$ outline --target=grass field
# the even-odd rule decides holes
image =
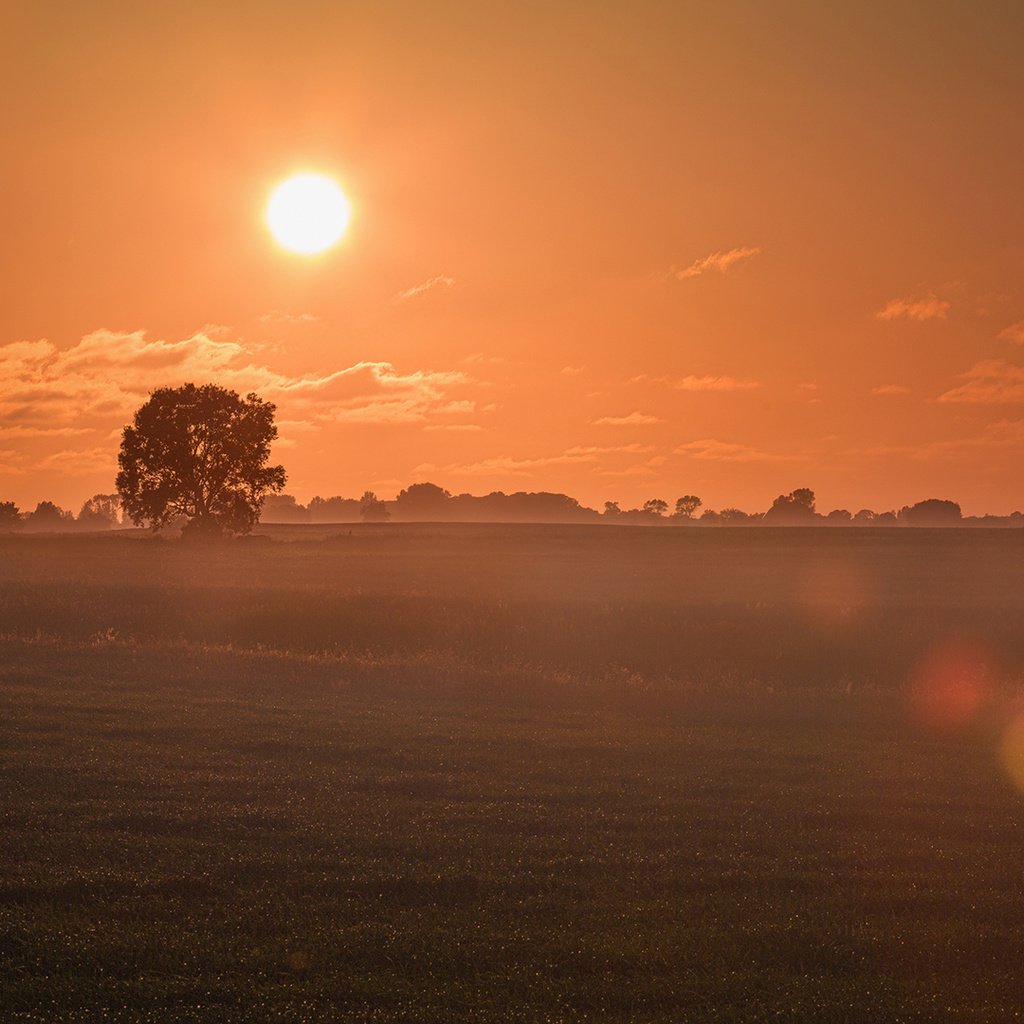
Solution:
[[[0,1018],[14,1022],[401,1022],[1020,1021],[1024,948],[1024,798],[1004,770],[1005,736],[1024,695],[1024,540],[1017,531],[683,530],[601,527],[356,527],[265,530],[265,536],[210,548],[116,536],[0,539],[0,746],[3,853],[0,869]]]

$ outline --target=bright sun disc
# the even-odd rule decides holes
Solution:
[[[275,240],[287,250],[306,255],[318,254],[333,246],[341,239],[348,225],[351,211],[348,200],[335,181],[323,175],[304,173],[291,177],[275,188],[271,195],[266,213],[267,224]]]

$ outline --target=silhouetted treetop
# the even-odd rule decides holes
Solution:
[[[399,492],[395,500],[397,505],[404,510],[432,510],[442,508],[451,498],[450,492],[430,482],[415,483]]]
[[[4,501],[0,503],[0,532],[6,532],[18,528],[22,523],[20,510],[16,503],[12,501]]]
[[[897,516],[900,523],[912,526],[946,526],[959,524],[962,518],[961,506],[957,503],[949,500],[931,498],[902,508]]]
[[[678,498],[675,503],[674,516],[679,518],[688,519],[692,519],[697,511],[703,504],[702,500],[695,495],[685,495]]]
[[[813,490],[806,488],[798,488],[788,494],[777,497],[761,521],[766,525],[812,525],[818,517],[815,512],[815,496]]]
[[[390,513],[385,503],[378,498],[374,492],[366,490],[360,500],[361,518],[366,522],[384,522],[390,520]]]

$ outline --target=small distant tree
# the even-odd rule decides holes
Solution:
[[[12,502],[0,502],[0,534],[5,534],[11,530],[16,528],[22,524],[22,511]]]
[[[77,518],[78,525],[83,528],[93,530],[109,529],[119,524],[121,517],[121,501],[119,495],[115,494],[98,494],[87,500],[82,506]]]
[[[853,516],[852,521],[853,525],[860,526],[869,526],[874,524],[878,517],[878,513],[870,509],[865,508],[860,510]]]
[[[399,492],[395,500],[395,510],[399,517],[407,521],[429,521],[447,518],[451,496],[449,491],[429,482],[412,484]]]
[[[962,514],[960,505],[952,501],[932,498],[919,502],[912,506],[906,506],[901,509],[898,515],[899,524],[914,526],[955,526],[961,522]]]
[[[43,501],[38,503],[35,509],[25,517],[24,521],[26,528],[36,531],[55,531],[68,529],[74,520],[73,514],[62,509],[51,501]]]
[[[606,501],[604,504],[603,516],[613,518],[621,516],[622,511],[618,502],[612,501]]]
[[[276,439],[275,406],[250,393],[243,399],[237,393],[212,384],[199,386],[187,384],[179,388],[158,388],[135,413],[132,426],[124,427],[116,486],[126,513],[136,525],[149,524],[154,530],[180,518],[186,518],[185,536],[218,536],[224,532],[247,534],[258,520],[263,497],[282,490],[286,479],[284,467],[267,465],[271,443]]]
[[[659,518],[664,516],[667,512],[669,507],[667,502],[661,499],[654,498],[646,501],[643,505],[641,511],[646,515]]]
[[[9,532],[16,529],[22,525],[21,513],[16,503],[12,501],[4,501],[0,503],[0,532]]]
[[[384,522],[390,520],[390,514],[386,504],[377,497],[373,491],[366,490],[360,500],[361,519],[365,522]]]
[[[676,500],[675,506],[674,517],[685,519],[692,519],[698,510],[703,504],[702,500],[698,497],[694,495],[684,495]]]
[[[310,522],[356,522],[360,520],[361,507],[359,499],[334,496],[326,499],[315,495],[310,501],[308,507]]]
[[[720,521],[728,525],[738,525],[747,522],[750,517],[746,512],[737,508],[731,507],[720,510],[719,516]]]
[[[853,518],[850,512],[845,509],[835,509],[827,515],[826,520],[827,524],[831,526],[838,526],[849,525]]]
[[[293,495],[285,494],[268,494],[263,500],[261,505],[260,520],[269,523],[301,523],[310,521],[310,514],[308,508],[300,504]]]
[[[798,488],[786,495],[781,495],[775,499],[772,506],[764,516],[762,521],[767,525],[812,525],[818,517],[815,511],[815,494],[810,488]]]

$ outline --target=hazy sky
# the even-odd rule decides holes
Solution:
[[[560,489],[594,505],[698,493],[708,506],[764,509],[779,492],[809,485],[823,507],[886,509],[932,496],[960,499],[966,512],[1024,509],[1024,5],[1017,2],[472,2],[83,3],[1,0],[4,218],[0,313],[0,496],[29,506],[46,497],[70,507],[113,486],[120,429],[153,386],[212,380],[277,401],[289,491],[301,499],[373,489],[386,498],[409,482],[431,480],[453,491]],[[353,204],[352,227],[341,246],[314,259],[287,254],[270,239],[262,217],[270,188],[294,171],[312,169],[338,178]]]

